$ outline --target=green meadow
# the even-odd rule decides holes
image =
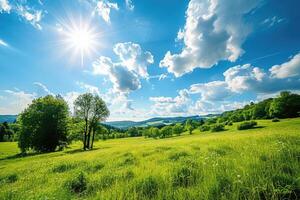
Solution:
[[[259,126],[253,129],[238,131],[236,127],[238,123],[226,127],[225,131],[214,133],[194,130],[192,135],[185,133],[181,136],[163,139],[143,138],[143,137],[116,139],[96,142],[94,150],[82,151],[82,142],[74,143],[68,148],[63,151],[41,154],[30,154],[25,157],[19,157],[17,143],[9,142],[0,143],[0,199],[118,199],[256,199],[300,199],[300,118],[282,120],[278,122],[271,122],[271,120],[257,120]]]

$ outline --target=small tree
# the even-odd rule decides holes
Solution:
[[[33,100],[32,104],[23,111],[20,115],[18,119],[21,126],[20,130],[19,141],[18,145],[23,153],[30,149],[40,152],[54,151],[59,144],[67,141],[68,128],[68,107],[66,102],[60,97],[56,97],[50,95]]]
[[[182,125],[178,123],[172,127],[172,134],[176,135],[180,135],[183,131],[184,129]]]
[[[163,138],[169,137],[172,136],[172,127],[168,126],[164,126],[160,131],[160,137]]]
[[[109,111],[105,103],[98,95],[94,96],[90,93],[86,93],[79,96],[75,101],[74,106],[75,104],[74,110],[75,108],[75,116],[83,120],[84,120],[85,124],[83,142],[83,149],[85,150],[89,148],[93,149],[93,144],[95,136],[95,132],[97,128],[98,123],[105,120],[109,115]]]
[[[186,121],[185,128],[188,132],[189,130],[189,134],[192,134],[192,132],[195,128],[195,127],[192,120],[190,119],[189,119]]]

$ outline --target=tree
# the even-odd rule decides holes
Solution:
[[[172,127],[170,126],[164,126],[160,131],[160,137],[163,138],[169,137],[172,136]]]
[[[127,130],[127,134],[131,137],[134,137],[139,136],[139,132],[137,128],[136,127],[132,127]]]
[[[300,95],[295,94],[291,94],[291,92],[290,92],[285,91],[281,92],[279,97],[273,99],[270,106],[269,111],[271,117],[286,118],[291,117],[291,118],[300,116],[299,115],[300,109]]]
[[[184,129],[182,125],[178,123],[172,127],[172,134],[176,135],[180,135],[183,131]]]
[[[189,134],[192,134],[192,132],[195,128],[195,127],[192,120],[190,119],[189,119],[186,121],[185,128],[188,132],[189,130]]]
[[[68,106],[66,102],[60,97],[55,97],[50,95],[33,100],[32,104],[27,107],[20,115],[18,119],[20,124],[19,147],[24,154],[27,150],[32,149],[39,152],[43,152],[54,151],[58,147],[61,142],[67,142],[68,128]]]
[[[90,93],[86,93],[81,95],[76,99],[74,104],[75,116],[83,120],[85,124],[83,142],[83,149],[85,150],[90,148],[91,149],[93,148],[93,144],[98,123],[105,120],[109,115],[109,111],[105,103],[98,95],[94,95]]]

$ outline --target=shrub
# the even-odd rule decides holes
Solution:
[[[254,128],[257,124],[257,122],[255,121],[248,121],[244,122],[238,125],[237,128],[239,130],[244,130]]]
[[[215,124],[211,126],[211,132],[218,132],[226,130],[224,129],[224,125],[222,124]]]
[[[281,121],[277,118],[274,118],[273,117],[272,122],[279,122]]]
[[[203,125],[199,127],[199,130],[202,132],[209,131],[210,130],[210,126],[206,125]]]
[[[85,174],[81,172],[78,174],[68,181],[67,181],[66,185],[68,189],[72,192],[77,194],[81,194],[86,191],[87,187],[87,179]]]
[[[12,174],[2,177],[0,177],[0,184],[1,186],[1,182],[6,183],[13,183],[17,181],[18,179],[18,178],[17,174]]]
[[[136,190],[139,194],[142,200],[144,197],[149,198],[153,198],[157,195],[159,188],[159,184],[156,178],[152,176],[150,176],[142,180],[136,184]]]

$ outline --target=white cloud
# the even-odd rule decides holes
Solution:
[[[250,31],[249,27],[243,22],[243,16],[248,13],[258,5],[259,0],[253,0],[240,2],[240,0],[216,0],[212,1],[206,0],[190,0],[186,14],[186,23],[184,29],[178,32],[178,39],[184,41],[184,46],[180,54],[171,54],[171,52],[167,52],[164,58],[160,63],[160,67],[167,67],[169,72],[174,74],[177,77],[192,71],[196,68],[209,68],[216,64],[221,60],[236,61],[239,56],[244,52],[241,46]]]
[[[9,13],[11,9],[11,5],[10,5],[8,0],[0,0],[0,13],[5,12]]]
[[[268,25],[266,26],[271,27],[284,21],[286,19],[282,18],[275,16],[274,16],[270,18],[266,18],[264,21],[263,20],[261,24],[264,25]]]
[[[211,81],[213,82],[195,84],[191,85],[190,88],[189,92],[193,94],[197,94],[197,93],[201,94],[202,100],[209,101],[223,101],[232,94],[232,93],[228,87],[227,83],[224,81]]]
[[[42,29],[42,27],[40,23],[43,16],[43,11],[41,10],[36,9],[32,7],[30,7],[27,1],[12,1],[10,4],[8,0],[0,0],[0,13],[4,12],[8,13],[13,12],[20,16],[22,19],[28,22],[36,28],[40,30]]]
[[[4,40],[0,39],[0,46],[8,47],[9,46]]]
[[[63,95],[62,95],[64,99],[67,103],[69,107],[70,112],[73,113],[74,113],[74,103],[77,98],[80,94],[81,93],[77,92],[72,91],[74,92],[69,92]]]
[[[40,23],[43,14],[41,10],[36,10],[29,7],[28,6],[18,5],[17,7],[17,11],[20,16],[31,24],[36,28],[40,30],[42,29],[42,25],[41,27]]]
[[[291,77],[300,76],[300,53],[297,53],[292,59],[287,62],[284,63],[280,65],[275,65],[268,71],[270,71],[272,76],[278,78],[282,79],[283,78],[287,78]]]
[[[93,64],[93,74],[98,75],[96,74],[108,75],[114,87],[114,91],[119,92],[123,92],[128,93],[135,90],[141,88],[141,83],[139,78],[148,78],[149,76],[147,70],[147,66],[153,63],[153,57],[150,52],[144,52],[139,45],[134,43],[129,42],[127,43],[119,43],[114,46],[114,51],[119,58],[120,62],[113,62],[110,58],[102,56],[96,61]]]
[[[153,63],[154,62],[153,57],[151,53],[147,51],[143,51],[139,44],[136,44],[131,42],[128,42],[124,43],[117,43],[114,48],[114,51],[121,61],[121,65],[126,66],[127,69],[131,71],[135,71],[139,76],[146,78],[148,77],[147,68],[148,65]]]
[[[149,100],[153,102],[154,102],[154,104],[151,109],[150,113],[155,116],[174,116],[183,115],[185,116],[190,114],[189,111],[189,107],[191,103],[191,100],[190,100],[188,91],[184,89],[185,90],[180,90],[178,96],[174,97],[175,98],[170,97],[166,97],[162,96],[158,97],[150,97]]]
[[[98,87],[88,84],[87,84],[83,82],[78,82],[80,81],[76,82],[76,84],[80,86],[80,88],[84,89],[88,92],[93,94],[100,95],[100,92]]]
[[[131,10],[132,12],[134,10],[134,6],[132,0],[125,0],[126,5],[127,9]]]
[[[106,23],[110,23],[110,14],[111,10],[119,10],[118,4],[116,3],[112,3],[107,0],[99,0],[97,1],[93,1],[93,5],[96,2],[95,8],[93,13],[95,13],[99,15]]]
[[[102,56],[99,59],[93,63],[93,73],[96,74],[105,75],[109,76],[110,79],[113,84],[115,92],[123,92],[127,93],[131,91],[139,89],[141,86],[140,80],[139,80],[137,75],[131,71],[130,71],[125,67],[118,64],[112,62],[110,58]]]
[[[36,86],[37,92],[37,96],[41,97],[42,96],[50,95],[54,95],[45,85],[39,82],[36,82],[32,83]]]
[[[230,89],[234,92],[240,93],[246,91],[252,91],[256,93],[272,93],[277,92],[283,90],[295,90],[300,89],[300,75],[287,78],[279,78],[275,77],[270,74],[266,73],[260,68],[251,66],[250,64],[245,64],[247,65],[233,67],[224,72],[225,81]],[[282,66],[287,66],[283,64]]]
[[[23,91],[5,90],[4,93],[5,93],[0,100],[0,114],[18,114],[24,110],[32,101],[36,96],[36,94],[34,93],[27,93]]]

